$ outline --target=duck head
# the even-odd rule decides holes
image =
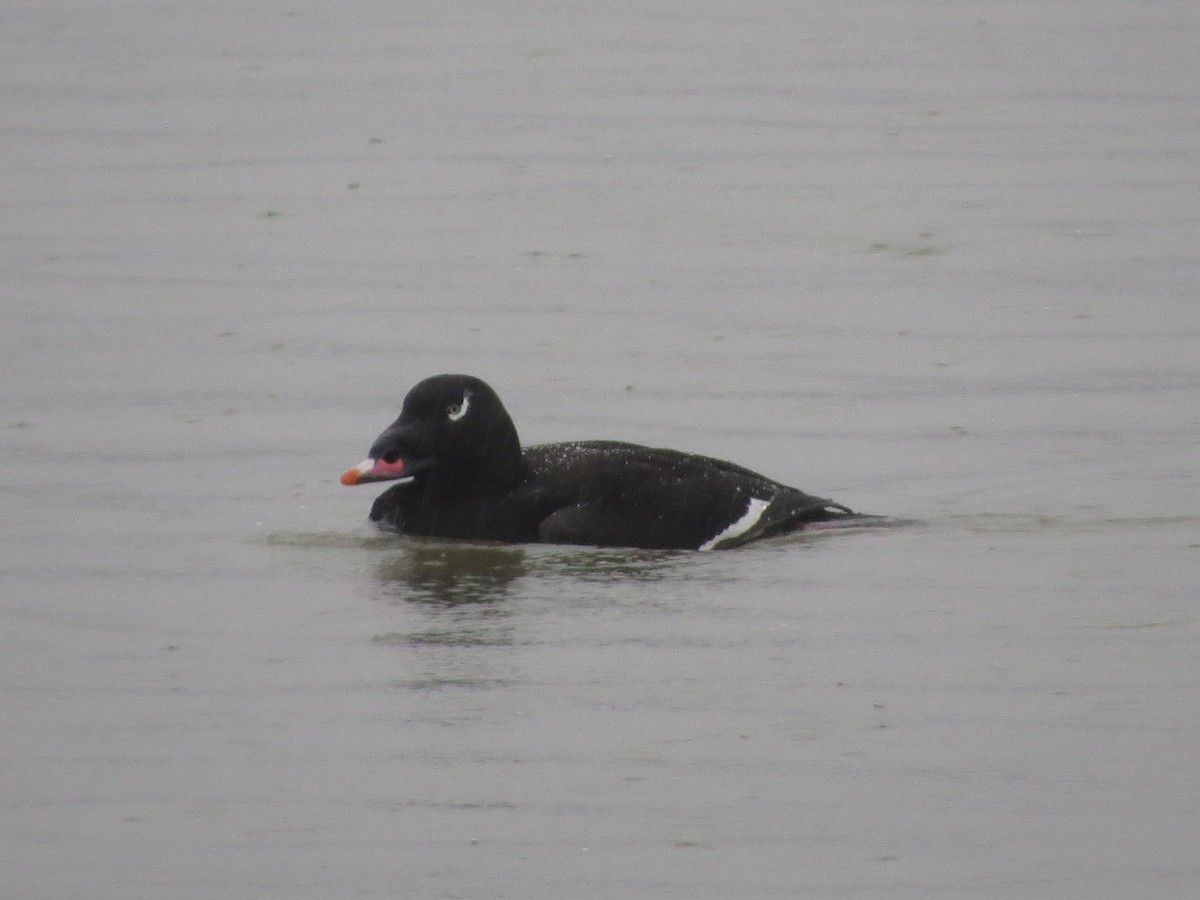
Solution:
[[[418,482],[433,481],[449,485],[482,484],[508,489],[520,476],[521,452],[516,427],[493,389],[480,379],[468,375],[446,374],[429,377],[413,387],[405,397],[399,417],[373,442],[366,460],[342,474],[341,484],[350,485],[382,481]]]

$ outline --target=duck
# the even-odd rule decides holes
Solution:
[[[875,518],[825,498],[814,496],[735,464],[707,456],[613,440],[589,440],[521,446],[516,427],[495,390],[480,378],[463,374],[439,374],[420,381],[405,395],[399,417],[375,439],[365,460],[340,475],[343,486],[396,481],[373,501],[368,519],[383,531],[441,539],[527,544],[537,543],[656,550],[723,550],[803,530],[820,523],[852,522]]]

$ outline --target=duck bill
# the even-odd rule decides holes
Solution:
[[[346,471],[340,477],[341,484],[349,486],[366,483],[397,480],[411,481],[416,471],[424,466],[399,459],[393,462],[388,462],[383,459],[369,458]]]

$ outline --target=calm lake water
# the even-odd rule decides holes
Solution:
[[[1200,8],[1193,2],[901,2],[579,5],[422,3],[133,3],[10,4],[0,34],[0,351],[5,381],[0,418],[0,859],[6,896],[25,898],[996,898],[1193,898],[1200,883],[1200,490],[1196,475],[1200,428]],[[419,379],[444,370],[477,373],[501,392],[526,442],[608,437],[717,455],[862,510],[918,520],[906,528],[804,537],[711,554],[476,546],[378,537],[364,523],[375,488],[338,485]]]

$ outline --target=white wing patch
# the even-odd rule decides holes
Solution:
[[[747,533],[757,524],[763,513],[770,505],[771,501],[751,497],[746,512],[738,519],[721,532],[700,546],[698,550],[705,551],[711,550],[723,543],[740,537]]]

